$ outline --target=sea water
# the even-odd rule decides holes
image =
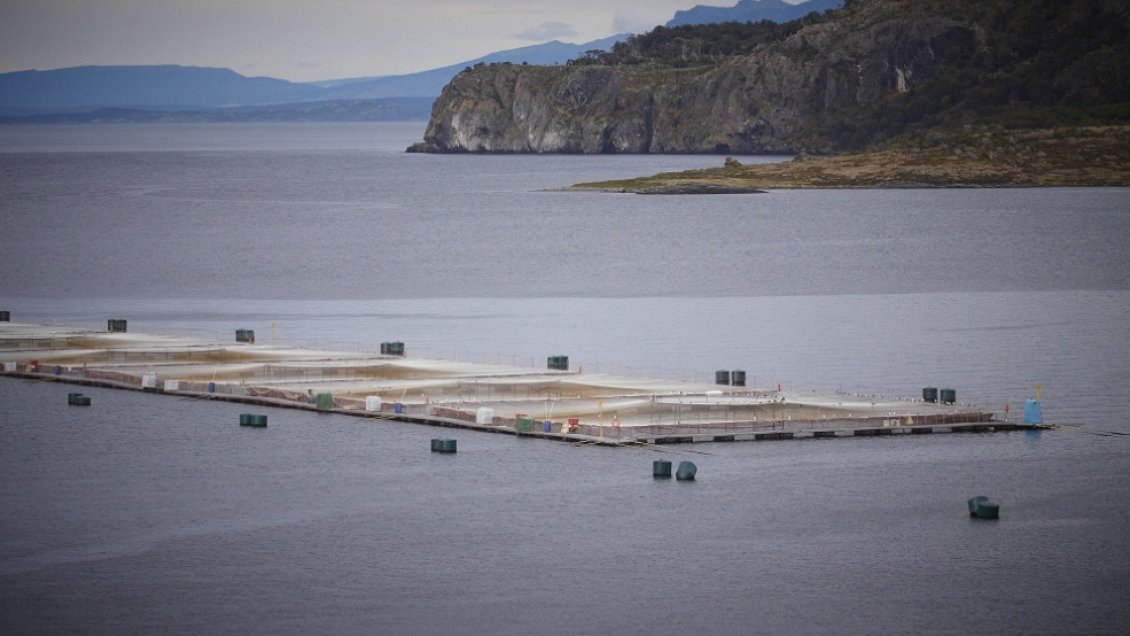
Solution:
[[[427,451],[434,429],[270,409],[267,430],[238,427],[239,405],[92,389],[90,409],[66,406],[67,386],[0,379],[0,625],[7,632],[678,633],[771,633],[1125,631],[1130,622],[1123,591],[1130,586],[1130,461],[1125,388],[1130,381],[1130,189],[776,191],[761,195],[659,197],[558,191],[576,182],[721,164],[721,156],[444,156],[403,154],[423,124],[0,127],[0,306],[16,321],[102,328],[108,318],[127,318],[130,331],[234,339],[234,329],[254,328],[259,342],[365,351],[398,339],[415,355],[544,367],[549,355],[568,355],[575,370],[707,381],[716,369],[745,369],[753,386],[913,397],[925,386],[955,387],[959,398],[1014,417],[1040,383],[1045,419],[1074,425],[1048,432],[702,445],[662,449],[605,449],[463,432],[454,457]],[[699,465],[694,483],[653,481],[649,462],[660,457]],[[969,520],[964,499],[983,493],[1002,505],[997,522]]]

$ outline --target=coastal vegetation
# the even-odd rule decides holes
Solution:
[[[800,154],[790,161],[744,165],[729,157],[722,167],[669,173],[631,179],[576,184],[571,190],[661,194],[738,193],[787,188],[974,187],[1130,186],[1130,125],[1007,128],[997,123],[935,130],[920,134],[908,135],[869,151],[816,157]]]

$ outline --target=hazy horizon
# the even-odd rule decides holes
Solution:
[[[247,76],[267,76],[299,82],[355,77],[405,74],[455,64],[498,51],[558,40],[579,44],[624,32],[643,32],[671,19],[676,11],[702,4],[733,7],[738,0],[660,0],[641,6],[626,2],[614,4],[601,0],[547,0],[532,3],[515,0],[418,0],[412,3],[357,0],[247,0],[236,4],[215,0],[186,3],[163,0],[9,0],[0,7],[0,72],[58,69],[77,66],[158,65],[164,64],[228,68]]]

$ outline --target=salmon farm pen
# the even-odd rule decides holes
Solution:
[[[566,356],[553,356],[545,369],[420,358],[405,355],[400,345],[379,355],[254,344],[253,338],[234,343],[133,333],[0,322],[0,377],[6,376],[230,401],[243,404],[301,409],[465,429],[609,445],[816,439],[1032,429],[1043,425],[997,421],[992,412],[942,400],[888,399],[761,389],[734,384],[684,382],[569,371]]]

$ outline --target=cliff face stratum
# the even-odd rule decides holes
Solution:
[[[434,104],[424,141],[408,150],[424,152],[548,153],[754,153],[829,152],[863,148],[914,125],[951,121],[989,101],[1023,105],[1032,102],[1033,82],[1049,81],[1046,93],[1060,99],[1074,90],[1081,95],[1107,91],[1090,102],[1125,98],[1126,86],[1103,87],[1101,76],[1126,71],[1126,8],[1108,0],[1081,0],[1073,5],[1052,0],[962,2],[958,0],[855,0],[842,9],[780,27],[759,27],[771,33],[738,54],[711,54],[709,37],[695,40],[695,31],[655,30],[666,38],[663,57],[631,51],[632,41],[612,54],[552,67],[505,64],[481,65],[457,75]],[[1041,44],[1028,42],[1033,38],[1070,43],[1080,38],[1072,29],[1104,38],[1100,52],[1072,47],[1070,60],[1058,51],[1041,61]],[[1083,61],[1094,76],[1077,81]],[[1022,83],[1015,82],[1018,67],[1027,69]]]
[[[501,64],[479,67],[456,75],[435,104],[423,143],[414,150],[441,152],[563,153],[765,153],[825,149],[816,131],[822,119],[880,100],[885,94],[910,91],[916,83],[934,76],[949,58],[961,55],[978,45],[978,35],[968,26],[947,18],[900,19],[845,23],[840,19],[809,25],[781,41],[767,45],[748,55],[732,57],[713,67],[670,68],[647,65],[577,65],[546,67]]]

